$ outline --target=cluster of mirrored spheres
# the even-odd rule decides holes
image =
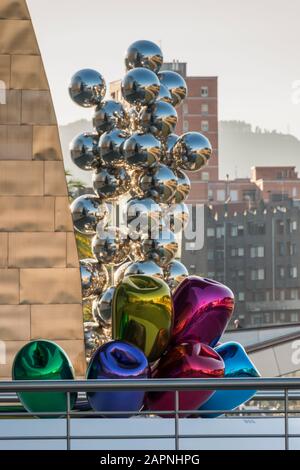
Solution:
[[[142,40],[134,43],[128,48],[125,57],[126,73],[121,84],[122,100],[106,99],[106,82],[99,72],[89,69],[80,70],[71,79],[69,94],[73,101],[82,107],[94,108],[93,123],[94,131],[81,134],[74,138],[70,146],[72,160],[81,170],[91,171],[94,194],[85,194],[72,201],[71,208],[75,230],[90,240],[93,258],[80,260],[83,299],[92,303],[93,320],[84,324],[88,364],[87,379],[193,378],[258,377],[259,373],[239,343],[218,343],[233,314],[234,296],[229,288],[213,280],[189,275],[184,265],[176,259],[180,234],[188,222],[189,212],[185,203],[191,187],[189,178],[185,171],[198,171],[206,165],[212,154],[211,144],[205,136],[197,132],[188,132],[179,137],[174,133],[177,122],[176,106],[180,105],[188,93],[184,78],[174,71],[162,70],[163,58],[160,48],[150,41]],[[14,379],[64,379],[74,377],[72,366],[64,351],[52,342],[40,339],[24,346],[15,358],[13,373]],[[171,412],[175,407],[174,392],[117,392],[90,392],[88,399],[90,406],[104,415],[108,411],[136,413],[142,408],[151,411]],[[189,416],[192,410],[231,410],[251,398],[256,391],[200,391],[179,392],[179,408],[184,416]],[[57,393],[51,400],[38,394],[22,393],[20,397],[26,408],[33,412],[65,410],[66,406],[64,395]],[[112,225],[116,203],[123,209],[122,224]],[[71,405],[77,401],[74,394]],[[212,417],[203,412],[203,417]]]

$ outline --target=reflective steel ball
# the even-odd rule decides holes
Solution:
[[[101,264],[96,260],[92,258],[88,258],[80,260],[80,270],[81,276],[82,294],[83,298],[89,298],[94,296],[98,296],[107,288],[109,280],[109,275],[107,270],[105,266]]]
[[[142,127],[151,132],[156,136],[165,138],[174,131],[178,120],[177,113],[174,107],[170,103],[163,101],[157,101],[152,105],[143,110],[141,114],[141,123]]]
[[[145,169],[156,165],[161,155],[161,143],[155,136],[150,133],[141,133],[137,132],[125,141],[124,148],[124,155],[126,163],[130,166],[137,168]]]
[[[105,95],[106,91],[106,86],[105,81],[101,74],[95,70],[89,69],[82,69],[74,74],[72,78],[69,87],[69,93],[72,100],[77,104],[83,107],[91,107],[97,105],[101,102]]]
[[[128,200],[125,208],[125,212],[124,217],[127,222],[129,233],[131,240],[137,240],[142,233],[147,233],[153,228],[158,226],[161,220],[161,207],[151,198],[133,198]]]
[[[74,226],[77,231],[83,234],[88,235],[94,235],[96,231],[97,224],[100,222],[104,225],[108,222],[109,212],[107,205],[98,198],[97,196],[88,194],[89,195],[83,195],[75,199],[72,203],[70,207],[73,219]]]
[[[156,262],[159,266],[164,267],[172,261],[176,254],[178,249],[178,243],[173,232],[163,227],[162,230],[158,230],[155,238],[153,238],[147,234],[141,236],[141,251],[145,259],[151,259]]]
[[[93,301],[92,308],[92,315],[94,319],[99,325],[110,326],[112,317],[112,301],[115,290],[115,287],[110,287],[104,291],[102,295]]]
[[[131,275],[125,277],[116,289],[113,301],[113,337],[119,339],[130,342],[141,349],[145,354],[150,362],[159,359],[168,346],[171,335],[171,331],[173,323],[173,309],[171,296],[169,288],[163,280],[151,276],[141,275]]]
[[[90,358],[93,353],[102,343],[103,338],[102,337],[98,330],[99,326],[97,323],[93,322],[85,322],[84,325],[84,338],[85,346],[86,358]]]
[[[126,51],[125,62],[126,69],[129,70],[138,67],[143,67],[151,70],[156,73],[158,72],[163,62],[163,56],[160,47],[154,43],[150,41],[146,40],[139,40],[132,43]]]
[[[96,170],[93,174],[92,181],[93,188],[98,197],[101,199],[109,201],[110,200],[114,200],[128,192],[131,186],[131,180],[129,175],[125,169],[120,167],[110,168],[100,168]]]
[[[126,117],[126,113],[121,103],[113,100],[107,100],[102,103],[96,108],[93,119],[93,126],[99,134],[101,134],[107,131],[111,131],[114,127],[118,127]]]
[[[177,186],[177,179],[173,171],[165,165],[160,164],[152,169],[148,170],[145,174],[140,177],[139,182],[139,188],[143,191],[145,196],[153,198],[154,201],[158,203],[166,203],[170,201],[173,197],[175,193]]]
[[[122,95],[125,100],[131,104],[144,106],[150,104],[154,102],[158,96],[160,87],[160,83],[158,78],[156,74],[150,70],[140,67],[139,68],[135,68],[127,72],[121,83],[121,89]]]
[[[70,150],[71,158],[74,164],[83,170],[92,170],[95,166],[99,164],[99,154],[98,147],[99,135],[96,133],[87,132],[77,135],[70,144]]]
[[[172,260],[164,269],[164,278],[166,282],[169,286],[172,292],[174,292],[178,286],[183,280],[183,279],[189,275],[187,268],[181,262],[177,260]]]
[[[185,201],[187,198],[191,189],[191,183],[189,177],[182,171],[177,169],[174,172],[177,178],[177,186],[173,199],[174,204],[179,204]]]
[[[168,89],[170,93],[172,98],[172,102],[173,106],[177,106],[179,104],[184,100],[187,95],[187,86],[185,81],[181,75],[176,72],[172,71],[161,71],[158,75],[160,82]]]
[[[172,99],[171,94],[167,87],[161,83],[160,84],[160,89],[158,97],[157,96],[157,101],[164,101],[168,103],[172,104]]]
[[[90,380],[141,379],[150,377],[150,371],[147,359],[141,350],[131,344],[121,341],[112,341],[102,345],[94,354],[90,361],[87,373],[87,379]],[[86,395],[92,408],[98,412],[102,412],[118,411],[127,411],[131,414],[139,411],[143,405],[144,391],[127,391],[119,392],[109,390],[100,392],[90,392]],[[127,417],[128,415],[121,414],[121,418]]]
[[[104,229],[93,238],[92,243],[92,250],[94,255],[99,262],[106,264],[111,264],[116,265],[120,264],[125,261],[128,256],[129,248],[129,241],[126,234],[120,229],[116,227],[107,227]]]
[[[187,132],[180,137],[174,147],[173,152],[178,165],[181,169],[189,171],[196,171],[200,170],[203,166],[207,164],[211,156],[212,152],[212,147],[210,142],[205,136],[200,133],[196,132]]]
[[[116,128],[108,132],[106,132],[100,137],[99,144],[99,151],[101,159],[104,163],[104,164],[116,166],[124,165],[123,151],[123,147],[125,140],[129,137],[125,130],[120,129]]]
[[[163,279],[163,271],[161,267],[157,265],[154,261],[150,260],[145,260],[147,261],[141,261],[131,262],[126,268],[124,273],[124,277],[132,275],[139,275],[139,274],[151,276]]]
[[[12,368],[12,379],[25,381],[30,380],[73,380],[75,376],[72,364],[64,350],[54,342],[40,339],[32,341],[24,345],[18,352],[15,357]],[[43,392],[19,392],[18,395],[21,402],[27,411],[32,413],[45,412],[67,412],[67,398],[65,392]],[[70,393],[70,404],[72,409],[76,401],[77,393]]]
[[[115,270],[114,275],[114,285],[116,286],[123,280],[125,271],[128,266],[131,265],[132,262],[130,261],[126,261],[126,262],[122,264]],[[130,251],[129,253],[129,258],[130,256]]]
[[[175,233],[179,233],[184,230],[187,225],[189,221],[189,212],[188,208],[185,203],[181,203],[177,204],[174,204],[167,206],[164,212],[163,220],[164,220],[166,226],[171,229]]]

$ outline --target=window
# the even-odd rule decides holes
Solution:
[[[255,325],[259,325],[263,323],[263,320],[261,315],[259,314],[255,314],[254,316],[253,314],[252,320],[252,324]]]
[[[282,279],[285,277],[285,268],[282,266],[278,266],[278,276],[281,280]]]
[[[296,254],[297,250],[296,244],[289,242],[287,242],[287,254],[290,256],[292,256]]]
[[[297,197],[297,189],[298,188],[294,187],[292,189],[292,197],[295,198]]]
[[[278,242],[277,245],[277,254],[280,256],[285,256],[285,246],[284,242]]]
[[[232,237],[243,236],[244,232],[244,226],[242,225],[231,225],[231,231],[230,233]]]
[[[248,225],[248,231],[250,235],[264,235],[265,233],[265,223],[259,223],[249,222]]]
[[[224,251],[222,249],[218,249],[216,250],[215,251],[215,256],[216,260],[222,261],[223,259],[224,261]]]
[[[225,190],[221,189],[217,190],[217,201],[221,201],[219,202],[225,201]]]
[[[213,260],[214,258],[214,251],[213,249],[209,249],[207,253],[207,259],[209,260]]]
[[[239,279],[239,280],[243,280],[245,276],[245,274],[244,270],[238,270],[237,274]]]
[[[217,226],[216,231],[216,238],[218,238],[218,239],[223,237],[225,232],[224,230],[224,226],[223,225],[221,226]]]
[[[264,257],[264,246],[251,246],[250,249],[250,257],[253,258],[260,258]]]
[[[299,297],[297,296],[299,296],[298,289],[291,289],[290,292],[290,300],[298,300]]]
[[[295,279],[296,279],[298,275],[297,274],[297,267],[295,266],[290,266],[289,269],[289,277]]]
[[[202,120],[201,123],[201,130],[204,132],[208,132],[209,130],[209,122],[206,120]]]
[[[238,191],[236,190],[230,190],[230,198],[232,202],[234,202],[238,201]]]
[[[284,222],[280,220],[277,220],[276,222],[277,234],[281,235],[284,234]]]
[[[244,256],[244,248],[242,247],[238,247],[240,248],[233,247],[235,248],[231,248],[230,252],[232,257],[240,257]]]
[[[209,179],[209,173],[207,172],[201,172],[201,179],[204,181],[208,181]]]
[[[185,103],[183,105],[183,114],[188,114],[188,105],[189,104]]]
[[[184,120],[183,123],[183,131],[186,132],[189,130],[189,124],[187,120]]]
[[[204,114],[208,114],[209,108],[207,103],[202,103],[201,106],[201,113]]]
[[[255,201],[256,197],[256,190],[246,190],[244,191],[243,192],[243,200],[246,201]]]
[[[265,279],[265,270],[262,268],[258,268],[260,269],[255,269],[251,270],[251,279],[252,281],[263,280]]]
[[[202,86],[201,89],[201,97],[208,97],[209,93],[208,92],[208,87],[206,86]]]
[[[292,312],[291,315],[291,322],[298,322],[299,320],[299,316],[297,312]]]
[[[243,292],[238,292],[238,301],[242,302],[245,301],[245,293]]]
[[[208,199],[209,201],[213,201],[214,197],[213,199],[213,190],[212,189],[208,189]]]
[[[295,220],[289,220],[288,218],[287,223],[287,232],[290,233],[297,230],[297,221]]]
[[[212,227],[208,227],[207,230],[207,237],[214,237],[215,235],[215,229]]]

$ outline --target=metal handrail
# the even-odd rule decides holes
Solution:
[[[249,389],[268,390],[281,390],[285,389],[292,390],[300,390],[300,378],[223,378],[221,379],[137,379],[107,380],[103,379],[99,380],[81,380],[39,381],[35,380],[21,381],[0,381],[0,393],[11,392],[40,391],[52,391],[71,392],[86,391],[84,392],[111,390],[124,391],[178,391],[201,390],[245,390]]]

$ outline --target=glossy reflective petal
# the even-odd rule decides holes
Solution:
[[[176,143],[173,149],[173,154],[175,157],[178,167],[184,170],[191,171],[197,171],[207,164],[211,156],[212,152],[212,147],[210,142],[205,136],[200,133],[196,132],[187,132],[180,137]]]
[[[172,343],[179,344],[189,341],[197,341],[214,347],[217,343],[222,335],[232,315],[234,307],[234,296],[231,290],[224,285],[214,280],[194,276],[190,276],[183,280],[176,290],[173,298],[174,302],[174,310],[175,320],[172,338]]]
[[[159,70],[163,62],[163,56],[160,47],[154,43],[150,41],[146,40],[138,40],[131,44],[128,48],[126,52],[125,60],[125,64],[128,71],[129,70],[138,67],[142,67],[147,68],[157,73]]]
[[[243,346],[235,342],[228,342],[216,347],[215,350],[222,358],[225,364],[225,378],[260,377],[260,374],[250,359],[243,347]],[[225,410],[229,411],[234,409],[251,399],[255,395],[256,391],[254,390],[217,390],[213,396],[205,403],[200,408],[200,410]],[[201,417],[211,418],[219,416],[221,414],[202,414]]]
[[[22,347],[15,357],[12,369],[12,376],[13,380],[20,380],[24,381],[31,380],[71,380],[75,378],[73,368],[71,362],[62,348],[53,342],[45,340],[38,340],[28,343]],[[42,412],[65,412],[67,409],[67,403],[66,394],[62,392],[21,392],[17,394],[27,411],[35,413]],[[77,395],[76,393],[71,393],[71,408],[75,403]]]
[[[94,354],[90,361],[87,373],[87,379],[107,380],[148,378],[150,374],[148,362],[142,351],[131,344],[121,341],[113,341],[101,346]],[[145,393],[141,391],[115,392],[109,390],[106,392],[95,392],[87,394],[88,400],[93,409],[102,412],[105,416],[105,411],[126,411],[134,413],[139,411],[142,406]]]
[[[224,362],[218,353],[208,346],[200,343],[187,343],[170,348],[166,353],[154,367],[152,373],[152,378],[171,378],[175,379],[180,378],[221,378],[224,374]],[[174,392],[149,392],[146,397],[145,404],[147,410],[170,411],[175,410],[175,396]],[[179,410],[191,410],[196,409],[212,395],[215,391],[196,391],[179,392]],[[173,415],[161,415],[165,418]]]
[[[77,231],[85,235],[93,235],[96,233],[96,229],[97,225],[101,222],[105,226],[108,220],[109,215],[109,211],[107,205],[103,202],[96,196],[92,194],[87,194],[79,197],[75,199],[72,203],[70,207],[73,219],[74,227]]]
[[[70,145],[70,152],[73,163],[81,169],[88,171],[92,169],[99,164],[99,154],[98,147],[99,135],[96,133],[82,133],[74,138]]]
[[[95,70],[89,69],[82,69],[74,74],[72,78],[69,87],[69,93],[72,100],[77,104],[83,107],[91,107],[96,105],[100,103],[105,95],[106,91],[106,86],[105,81],[101,74]]]
[[[113,301],[113,338],[120,339],[130,342],[140,348],[148,358],[150,362],[157,360],[165,350],[169,343],[173,321],[173,309],[171,296],[169,288],[163,280],[145,275],[132,275],[124,278],[117,288]]]
[[[121,83],[121,89],[122,95],[125,100],[131,104],[145,106],[154,103],[159,93],[160,85],[159,79],[155,73],[148,69],[140,67],[139,68],[135,68],[127,72]]]

